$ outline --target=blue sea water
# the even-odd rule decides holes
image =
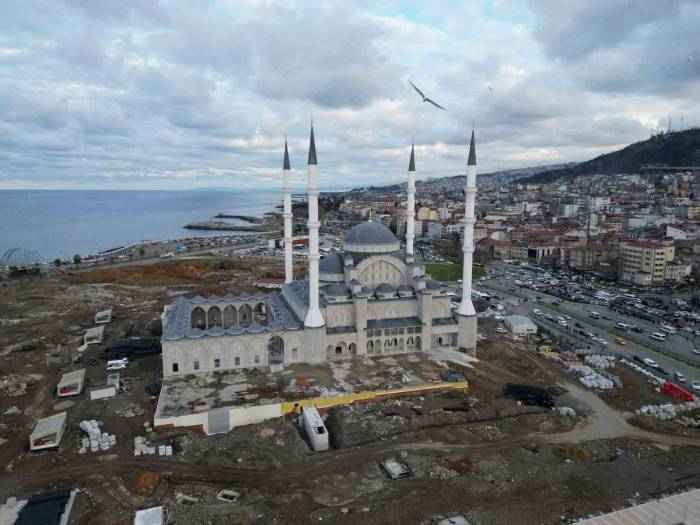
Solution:
[[[147,240],[223,234],[220,232],[201,232],[183,229],[190,222],[212,219],[219,212],[234,214],[260,216],[282,202],[281,190],[275,188],[268,191],[201,191],[161,191],[67,190],[0,190],[0,256],[9,248],[24,247],[39,250],[49,261],[57,257],[68,258],[75,254],[88,255],[141,240]]]

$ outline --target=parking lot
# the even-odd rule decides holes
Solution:
[[[664,342],[651,339],[650,334],[660,331],[660,326],[668,323],[668,315],[650,314],[646,311],[645,319],[627,313],[628,305],[618,300],[608,301],[613,304],[606,307],[603,300],[596,298],[597,289],[590,290],[559,276],[541,276],[509,266],[499,264],[491,267],[490,275],[475,283],[476,289],[496,294],[505,308],[504,312],[526,315],[573,347],[604,351],[630,358],[652,359],[671,379],[675,371],[685,375],[687,385],[700,380],[700,353],[698,349],[699,337],[691,332],[677,329],[673,334],[665,333],[666,338]],[[684,325],[694,331],[699,327],[688,315],[690,321]],[[616,327],[619,322],[629,326],[624,331]],[[568,291],[566,297],[561,297],[561,288]],[[550,281],[558,281],[556,285],[550,285]],[[593,316],[592,311],[599,315]]]

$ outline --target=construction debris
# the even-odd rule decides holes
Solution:
[[[108,450],[116,445],[116,435],[103,432],[102,433],[98,422],[94,420],[84,420],[79,423],[80,428],[88,434],[88,437],[83,437],[79,447],[79,454],[84,454],[88,451],[93,452],[104,451]]]
[[[223,489],[219,492],[216,497],[217,500],[222,501],[228,503],[235,503],[240,497],[240,493],[234,490]]]
[[[568,365],[568,369],[571,374],[577,377],[583,385],[590,388],[603,389],[611,389],[615,386],[614,382],[590,367],[586,365],[573,363]]]
[[[18,397],[26,394],[27,390],[33,386],[36,381],[33,376],[17,374],[9,374],[0,378],[0,396]]]
[[[394,480],[413,476],[413,471],[406,462],[398,458],[388,458],[380,464],[383,469],[390,479]]]
[[[134,456],[148,455],[173,456],[173,448],[171,444],[161,444],[157,446],[153,445],[143,436],[138,436],[134,438]]]
[[[700,408],[700,401],[692,401],[680,404],[674,404],[670,403],[661,405],[648,405],[642,406],[639,410],[635,411],[637,415],[649,415],[662,420],[670,420],[675,419],[685,412],[693,411]]]

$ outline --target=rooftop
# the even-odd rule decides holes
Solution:
[[[350,393],[417,386],[442,382],[439,373],[449,367],[448,360],[467,366],[476,360],[464,354],[442,350],[440,354],[420,353],[393,355],[374,359],[362,358],[311,365],[302,363],[285,366],[282,372],[274,373],[266,369],[256,369],[204,374],[164,379],[155,419],[176,417],[191,413],[226,407],[269,404],[310,398],[329,397]],[[298,378],[305,378],[304,386],[297,385]]]

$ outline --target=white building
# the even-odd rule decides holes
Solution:
[[[520,315],[510,315],[504,317],[504,321],[509,330],[515,335],[529,335],[537,333],[537,325],[528,318],[528,317]]]
[[[440,348],[450,348],[473,352],[476,346],[476,317],[471,301],[471,256],[473,249],[474,204],[476,171],[474,134],[470,145],[466,197],[464,250],[465,254],[463,289],[467,291],[456,314],[451,307],[451,292],[427,274],[420,255],[413,252],[414,219],[413,208],[407,212],[407,234],[405,247],[386,226],[370,220],[355,226],[344,235],[341,251],[332,251],[321,259],[318,246],[317,167],[315,144],[312,127],[309,151],[309,273],[307,279],[291,280],[291,260],[285,263],[287,281],[280,292],[186,298],[181,296],[165,308],[163,315],[162,356],[164,377],[267,366],[277,370],[290,363],[319,363],[332,360],[352,359],[356,356],[377,357],[400,353],[425,352]],[[412,147],[409,168],[408,203],[413,201],[415,169],[414,151]],[[285,149],[284,172],[289,170],[289,160]],[[285,249],[285,258],[291,258],[291,253]]]

